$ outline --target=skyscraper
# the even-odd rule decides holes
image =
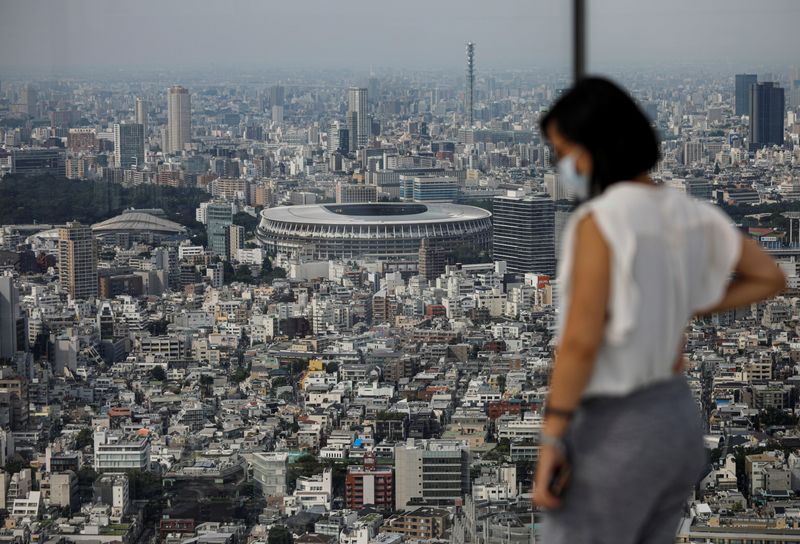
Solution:
[[[446,260],[446,252],[439,246],[431,243],[429,239],[423,238],[420,245],[419,254],[419,260],[418,271],[420,276],[430,281],[434,280],[444,273]]]
[[[356,151],[358,147],[358,114],[354,111],[348,111],[346,115],[346,122],[347,142],[346,146],[348,151]]]
[[[472,42],[468,42],[466,46],[467,63],[466,70],[465,112],[466,118],[466,128],[472,128],[474,121],[474,50],[475,44]]]
[[[227,256],[228,236],[228,229],[232,224],[232,212],[230,203],[224,202],[213,202],[208,204],[207,209],[207,247],[216,255],[223,257]]]
[[[749,115],[750,111],[750,87],[757,83],[757,74],[735,74],[735,114],[738,116],[745,115]]]
[[[20,103],[23,107],[25,113],[32,117],[38,117],[38,94],[36,89],[31,84],[26,84],[22,89],[20,97]]]
[[[245,235],[245,231],[243,227],[239,225],[229,225],[227,229],[227,238],[226,242],[227,248],[227,257],[229,261],[238,260],[238,250],[243,249],[244,247]]]
[[[351,87],[348,92],[348,126],[352,121],[353,125],[347,127],[351,132],[350,139],[355,142],[356,147],[364,147],[368,144],[371,128],[371,124],[367,110],[368,92],[366,88]],[[355,129],[355,137],[353,134],[353,129]],[[351,151],[356,149],[351,147]]]
[[[275,85],[270,88],[270,104],[272,107],[277,106],[283,107],[285,104],[285,88],[281,85]]]
[[[149,103],[145,100],[137,96],[135,104],[135,119],[136,123],[142,125],[143,129],[143,132],[146,136],[148,128],[148,121]]]
[[[784,145],[784,124],[785,102],[784,89],[773,82],[756,83],[750,87],[750,149],[752,150],[771,145]]]
[[[61,286],[73,299],[85,299],[97,297],[98,291],[97,262],[96,247],[90,226],[75,222],[68,222],[65,227],[59,228],[59,241],[58,245],[59,257],[59,278]]]
[[[338,151],[346,154],[349,150],[349,131],[346,126],[342,126],[338,120],[331,123],[328,133],[327,147],[329,154]]]
[[[134,166],[142,167],[144,164],[144,129],[143,125],[136,123],[120,124],[118,123],[114,125],[114,151],[115,165],[120,168],[128,169]]]
[[[545,195],[533,195],[525,194],[521,191],[509,191],[507,195],[495,197],[493,203],[493,257],[495,261],[507,261],[507,271],[521,273],[530,272],[554,276],[556,264],[555,257],[555,210],[553,200]]]
[[[179,153],[183,151],[185,145],[191,138],[191,101],[189,93],[187,89],[181,86],[172,86],[168,92],[168,144],[165,149],[169,153]]]
[[[19,290],[14,284],[13,278],[10,276],[0,275],[0,359],[8,359],[12,358],[17,350],[18,323],[20,314],[19,307]]]

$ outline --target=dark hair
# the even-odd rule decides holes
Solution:
[[[632,179],[655,166],[660,156],[658,139],[647,118],[634,101],[624,90],[607,79],[591,77],[581,80],[560,97],[540,121],[541,132],[546,135],[546,128],[554,121],[559,132],[566,138],[585,147],[591,155],[593,163],[590,196],[597,196],[613,183]]]

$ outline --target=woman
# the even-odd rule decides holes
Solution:
[[[659,159],[658,141],[647,119],[626,93],[607,80],[587,77],[566,93],[543,118],[540,125],[557,154],[559,179],[582,202],[566,224],[558,278],[561,286],[558,347],[547,401],[534,489],[534,503],[548,510],[543,529],[544,544],[597,542],[620,543],[673,543],[683,506],[705,462],[700,417],[681,369],[684,328],[691,317],[740,307],[774,296],[785,287],[785,278],[776,265],[754,242],[743,237],[719,208],[655,184],[648,175]],[[563,494],[556,491],[564,480],[568,482]]]

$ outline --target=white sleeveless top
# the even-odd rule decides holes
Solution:
[[[620,182],[610,186],[599,196],[579,206],[568,220],[563,232],[561,259],[558,270],[560,300],[558,322],[559,336],[563,329],[569,304],[570,282],[575,226],[588,213],[592,213],[602,235],[610,248],[611,280],[606,331],[584,398],[601,395],[623,395],[658,381],[670,378],[688,320],[698,311],[711,307],[722,298],[741,251],[741,235],[724,212],[715,206],[692,198],[674,189],[633,182]]]

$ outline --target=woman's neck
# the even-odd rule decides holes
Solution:
[[[654,185],[655,184],[648,174],[647,173],[643,173],[630,180],[636,182],[650,185]]]

